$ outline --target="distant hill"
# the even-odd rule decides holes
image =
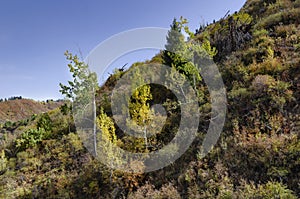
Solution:
[[[45,102],[41,102],[35,101],[31,99],[16,99],[12,100],[9,100],[0,102],[0,123],[3,123],[7,121],[13,121],[13,122],[28,118],[29,117],[34,114],[37,114],[49,111],[58,107],[63,104],[63,101],[56,101],[48,100]]]

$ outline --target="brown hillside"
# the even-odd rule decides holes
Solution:
[[[34,114],[38,114],[44,112],[54,109],[60,106],[64,102],[60,101],[57,101],[39,102],[29,99],[17,99],[15,100],[11,100],[0,102],[0,123],[3,123],[7,121],[16,121],[28,118],[29,117]]]

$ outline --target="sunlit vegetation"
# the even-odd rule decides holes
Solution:
[[[129,71],[116,69],[101,88],[96,86],[96,111],[95,124],[102,134],[96,135],[104,139],[93,146],[96,153],[99,146],[105,146],[106,157],[110,165],[105,165],[91,155],[78,135],[73,119],[71,102],[67,101],[61,102],[60,107],[37,114],[31,114],[24,118],[16,120],[10,120],[9,116],[19,111],[8,112],[7,120],[0,124],[0,198],[145,198],[149,199],[182,198],[300,198],[300,110],[299,106],[300,94],[300,0],[248,0],[241,10],[206,26],[202,26],[193,34],[189,29],[187,20],[182,17],[173,21],[167,38],[166,50],[161,52],[148,61],[136,63],[131,66],[138,68],[144,64],[162,63],[179,72],[180,76],[191,82],[191,87],[197,91],[196,101],[199,105],[201,113],[197,137],[187,152],[175,162],[164,168],[150,173],[128,173],[112,169],[117,164],[123,164],[111,144],[128,151],[148,153],[159,149],[170,142],[177,132],[180,118],[180,103],[172,92],[161,86],[149,84],[134,90],[128,104],[130,120],[123,121],[138,133],[142,133],[142,137],[136,138],[123,132],[112,117],[112,106],[110,99],[114,87],[119,79]],[[227,89],[228,111],[225,126],[217,144],[205,158],[201,157],[200,146],[209,124],[211,107],[209,93],[201,76],[194,65],[186,59],[192,56],[203,56],[203,51],[199,50],[193,55],[189,54],[189,49],[198,49],[199,45],[218,66]],[[68,85],[61,85],[61,92],[72,101],[79,92],[75,84],[95,83],[95,75],[88,72],[88,67],[78,57],[67,52],[68,67],[74,78]],[[148,127],[154,117],[166,122],[160,132],[148,138],[145,133],[161,129],[158,124]],[[156,112],[150,107],[156,104],[162,104],[166,114]],[[144,167],[143,162],[130,162],[141,172]],[[138,72],[132,79],[142,82]],[[168,74],[176,81],[178,73]],[[190,36],[186,41],[183,32]],[[178,150],[175,144],[173,150]],[[91,100],[85,98],[79,100]]]

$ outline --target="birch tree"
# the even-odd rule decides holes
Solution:
[[[73,102],[73,114],[75,121],[78,125],[75,127],[81,127],[76,129],[77,131],[82,130],[83,133],[84,131],[85,137],[81,137],[85,143],[88,149],[92,150],[97,157],[97,138],[96,115],[96,111],[95,94],[98,86],[97,79],[97,75],[89,70],[88,65],[79,59],[77,55],[74,55],[66,50],[65,55],[69,62],[68,66],[70,71],[72,75],[72,80],[68,81],[68,85],[64,85],[60,83],[61,88],[60,92]],[[93,132],[91,137],[90,132]]]

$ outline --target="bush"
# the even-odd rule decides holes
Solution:
[[[0,172],[2,172],[6,170],[7,164],[8,162],[6,156],[5,158],[5,154],[4,150],[1,150],[0,157]]]
[[[154,186],[155,185],[147,184],[146,184],[142,187],[140,187],[136,192],[128,194],[128,199],[179,199],[181,198],[180,195],[174,186],[170,183],[170,184],[164,184],[160,190],[156,190]]]
[[[291,9],[285,9],[285,11],[276,12],[273,14],[269,15],[258,22],[254,27],[254,29],[260,29],[264,28],[268,30],[268,29],[272,29],[279,24],[286,24],[299,23],[300,13],[300,8],[293,8]]]
[[[252,97],[260,99],[256,102],[258,102],[262,105],[264,104],[272,107],[278,109],[282,109],[286,102],[291,100],[293,92],[289,90],[290,84],[286,82],[281,81],[277,81],[272,77],[268,75],[257,75],[252,82],[252,88],[254,92]]]
[[[276,35],[282,38],[286,38],[289,35],[296,34],[297,30],[296,26],[294,25],[296,24],[289,24],[291,25],[281,26],[276,26],[275,29]]]
[[[38,129],[30,129],[26,131],[23,133],[22,134],[20,138],[16,139],[16,147],[20,149],[20,150],[24,150],[28,148],[36,146],[39,143],[44,139],[46,139],[49,137],[49,133],[44,130],[46,129],[40,128]]]
[[[294,7],[296,8],[300,7],[300,0],[296,0],[294,3]]]
[[[275,86],[276,82],[274,78],[268,75],[257,75],[253,81],[252,80],[252,85],[253,89],[259,93],[265,92],[267,91],[274,86]]]
[[[275,75],[279,74],[285,69],[286,69],[280,61],[276,58],[268,57],[270,58],[265,58],[267,59],[263,62],[259,63],[255,63],[251,64],[249,68],[251,75],[261,74],[270,75]]]
[[[245,186],[239,195],[240,195],[241,198],[258,199],[256,198],[267,199],[279,198],[282,199],[295,199],[297,198],[293,193],[291,190],[287,189],[288,188],[284,185],[278,182],[268,182],[267,184],[263,185],[258,185],[257,189],[253,184],[248,185],[250,184],[245,185]]]
[[[261,29],[259,30],[254,30],[253,35],[253,37],[258,38],[262,36],[268,36],[269,32],[265,29]]]
[[[38,121],[37,124],[37,128],[42,128],[46,131],[52,131],[52,127],[53,127],[51,118],[50,117],[48,113],[44,113]]]
[[[247,48],[247,52],[246,50],[244,54],[243,53],[242,62],[243,62],[245,66],[249,66],[248,65],[253,63],[257,56],[257,49],[255,48],[249,48],[248,50]]]
[[[13,126],[13,122],[9,121],[8,121],[4,123],[4,128],[9,128]]]

